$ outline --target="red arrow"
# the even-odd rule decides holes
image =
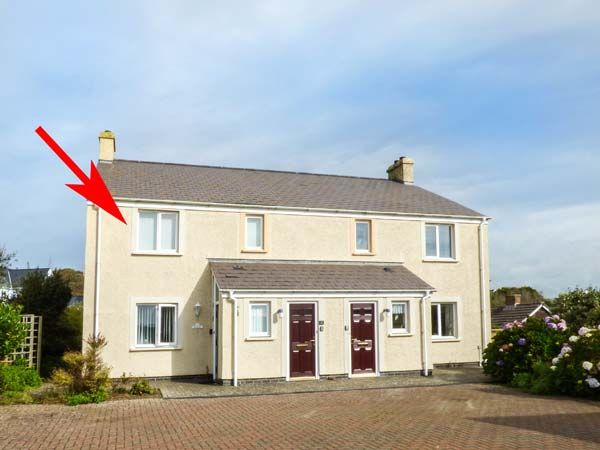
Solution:
[[[35,131],[40,137],[54,152],[63,162],[79,179],[84,184],[65,184],[70,188],[82,196],[107,212],[125,224],[127,224],[107,187],[97,169],[96,165],[91,160],[90,175],[89,179],[86,175],[68,155],[40,125]]]

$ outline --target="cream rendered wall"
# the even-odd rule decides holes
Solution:
[[[422,253],[423,221],[374,218],[374,256],[352,256],[353,221],[352,217],[268,213],[268,253],[241,253],[242,213],[180,209],[181,256],[133,255],[137,225],[137,208],[120,205],[128,225],[124,225],[102,213],[102,238],[100,264],[100,331],[109,339],[104,359],[112,366],[111,376],[119,376],[123,373],[141,376],[163,376],[205,374],[211,371],[211,279],[207,258],[292,259],[403,262],[408,268],[437,289],[432,298],[459,298],[459,340],[454,342],[433,342],[430,347],[430,363],[478,362],[481,342],[478,223],[456,223],[459,262],[424,262]],[[180,303],[181,348],[176,350],[131,350],[132,315],[131,298],[170,298]],[[246,312],[241,300],[238,318],[239,378],[282,377],[287,369],[282,356],[287,343],[282,328],[287,316],[272,325],[278,335],[272,341],[247,341],[245,332]],[[346,299],[319,299],[319,313],[326,322],[320,359],[323,374],[346,373],[345,352],[340,347],[347,338],[343,330]],[[380,353],[385,356],[380,368],[384,371],[421,369],[420,330],[420,308],[416,298],[411,303],[411,313],[415,315],[413,336],[387,336],[384,318],[380,317]],[[96,209],[88,205],[87,218],[84,311],[84,337],[93,331],[95,259]],[[220,353],[218,357],[221,378],[231,379],[231,334],[232,304],[222,299],[219,332]],[[191,329],[194,322],[193,306],[197,301],[202,305],[201,329]],[[272,312],[286,304],[280,298]],[[381,299],[380,312],[388,300]],[[487,256],[487,235],[485,242]]]

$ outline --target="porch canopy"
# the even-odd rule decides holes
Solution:
[[[252,260],[240,260],[210,259],[210,265],[219,290],[266,291],[316,291],[320,292],[345,291],[379,292],[384,291],[431,291],[436,290],[401,264],[395,263],[334,262],[312,261]]]

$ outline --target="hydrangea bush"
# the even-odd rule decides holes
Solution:
[[[516,321],[505,324],[502,330],[494,336],[493,340],[484,351],[484,372],[498,381],[506,383],[511,382],[516,374],[531,373],[535,364],[541,361],[545,362],[557,355],[560,350],[568,324],[557,315],[542,320],[532,317],[525,321]]]
[[[582,327],[574,334],[570,336],[562,345],[559,352],[552,358],[550,368],[551,375],[547,377],[551,382],[551,387],[547,390],[571,395],[590,396],[600,398],[600,325],[594,328]]]

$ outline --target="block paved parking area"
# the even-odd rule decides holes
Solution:
[[[600,404],[566,398],[531,396],[508,388],[486,384],[457,384],[440,386],[310,393],[306,394],[192,399],[151,399],[114,401],[101,404],[72,407],[57,405],[31,405],[0,407],[1,449],[124,448],[160,449],[169,448],[225,449],[284,448],[337,448],[378,449],[401,448],[480,449],[484,448],[573,449],[600,449]]]

